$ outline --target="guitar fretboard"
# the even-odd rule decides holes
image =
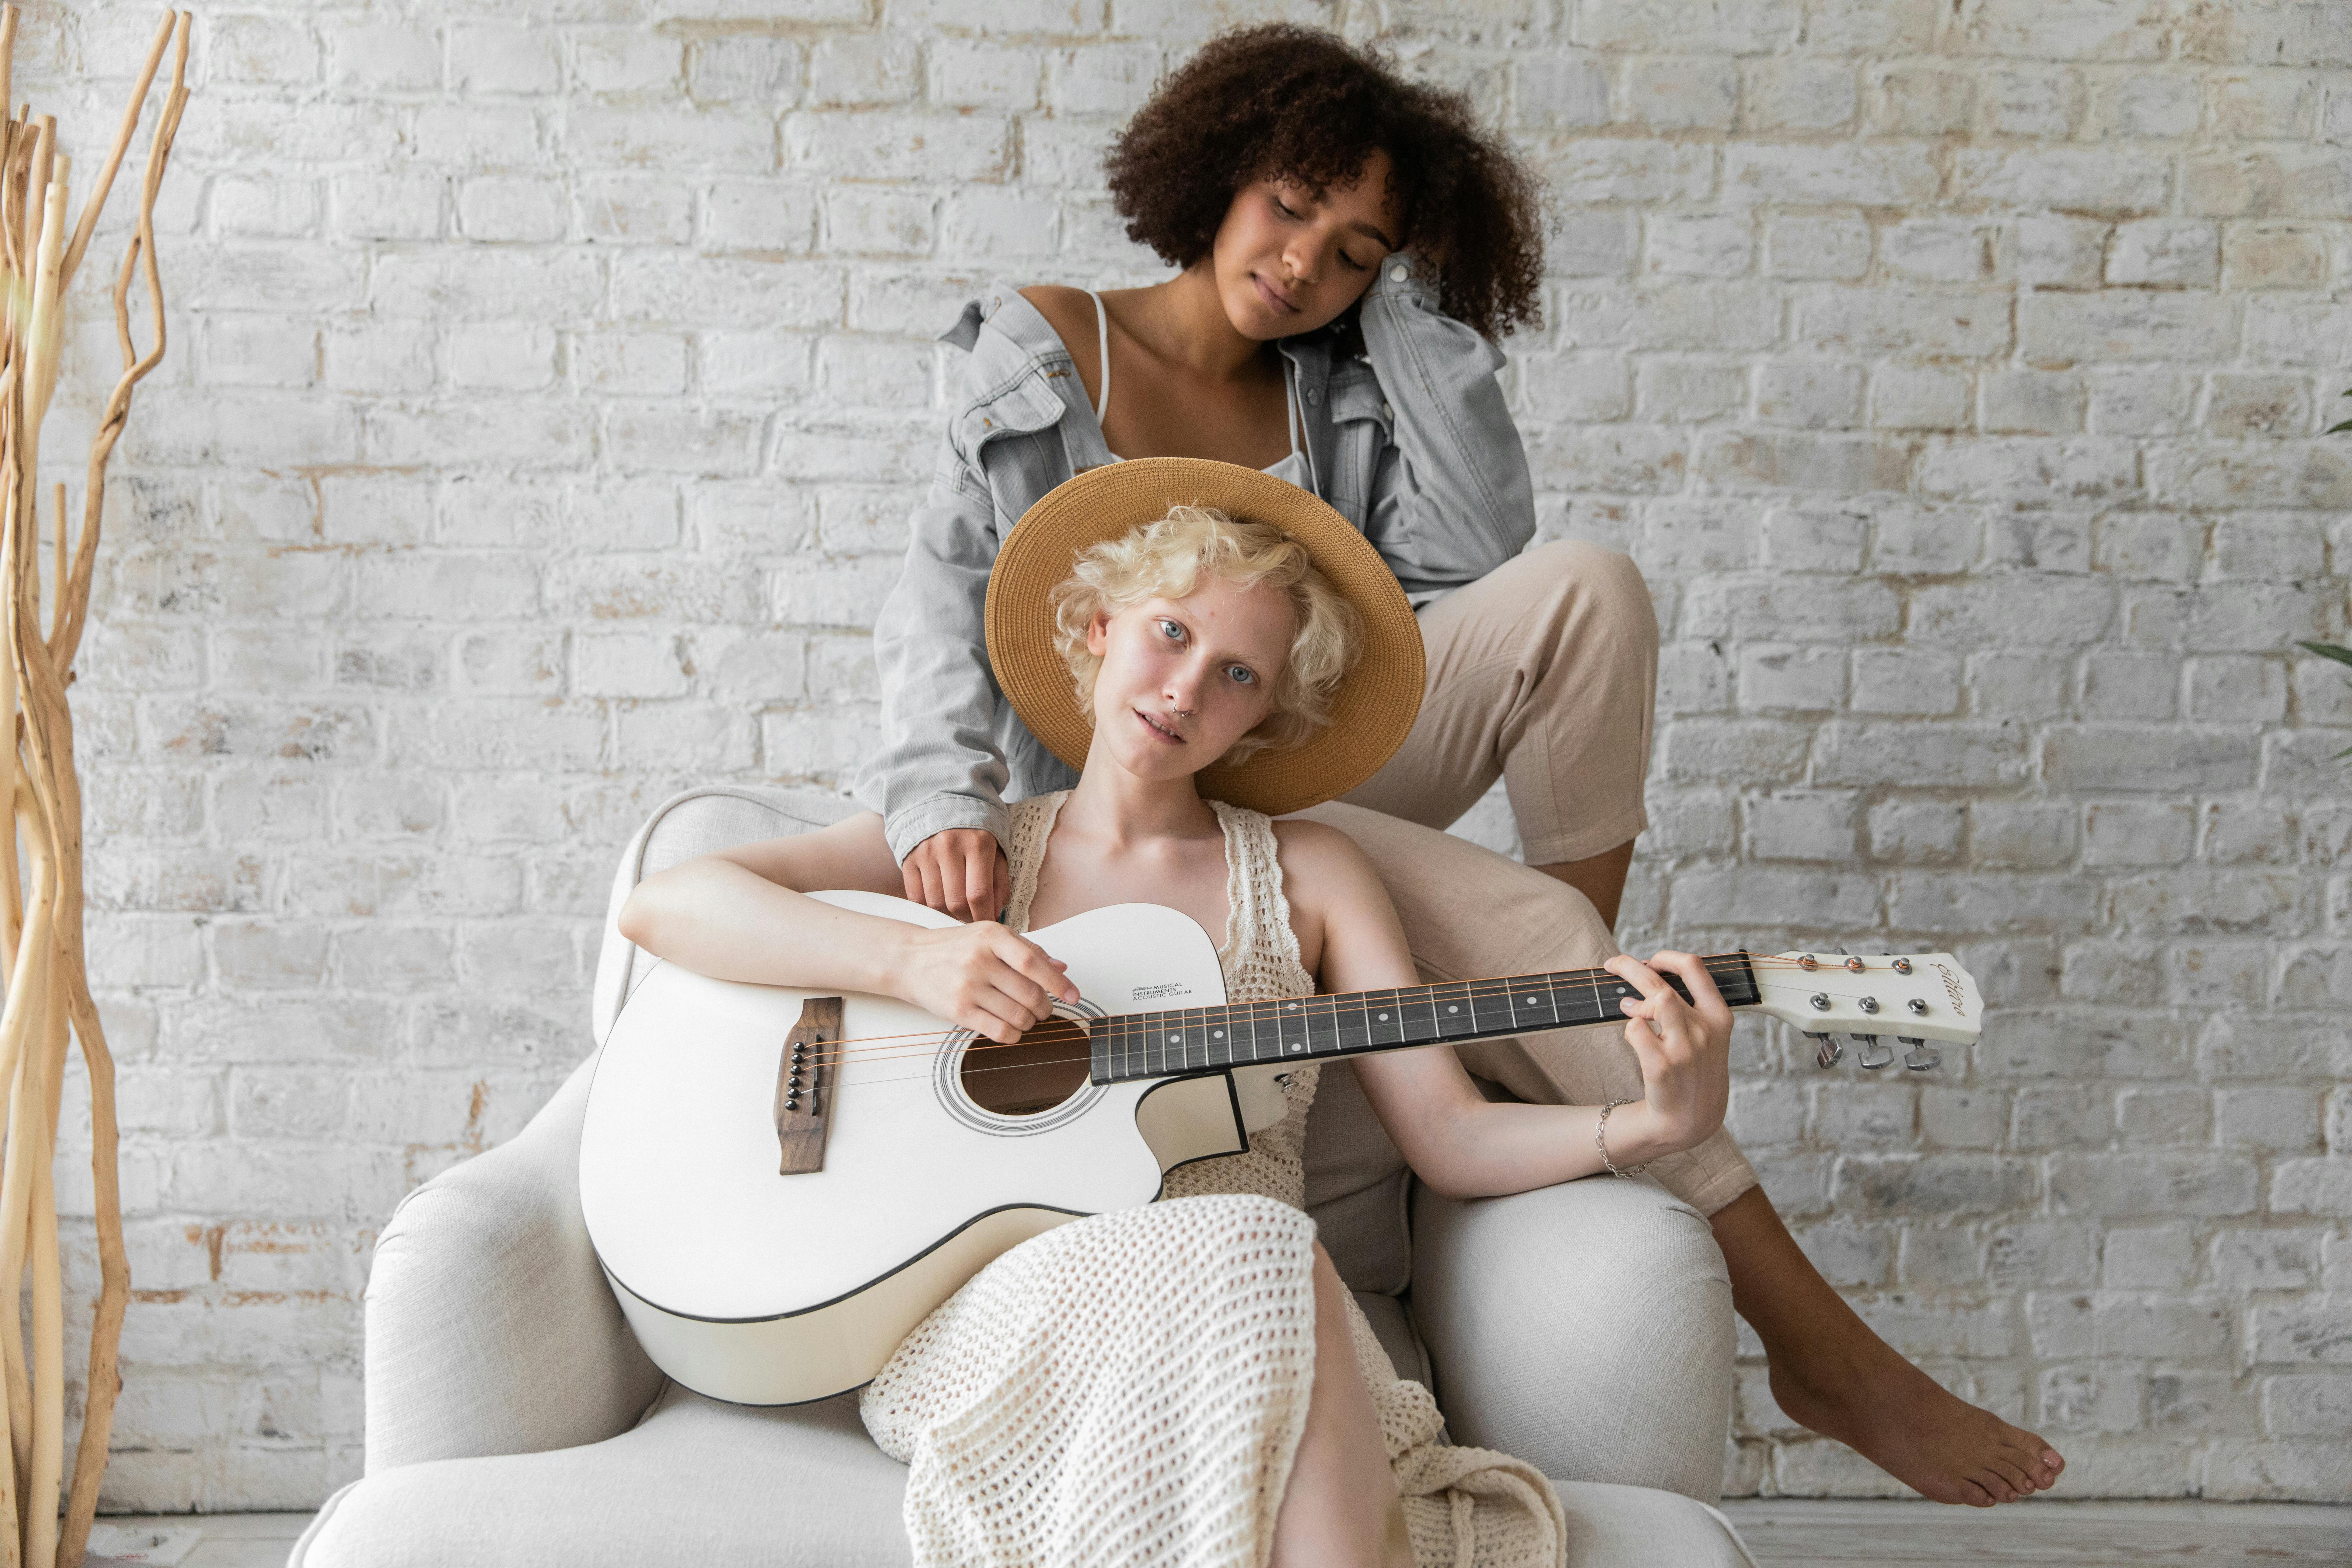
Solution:
[[[1622,1021],[1621,999],[1637,993],[1606,969],[1587,969],[1376,991],[1112,1016],[1090,1022],[1091,1081],[1105,1084],[1288,1060],[1299,1061]],[[1761,996],[1746,953],[1711,956],[1706,963],[1726,1002],[1734,1008],[1757,1005]],[[1688,1001],[1688,992],[1678,977],[1664,975],[1667,984]]]

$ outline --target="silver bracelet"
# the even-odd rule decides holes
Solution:
[[[1622,1168],[1616,1165],[1611,1158],[1605,1143],[1605,1127],[1610,1112],[1619,1106],[1636,1102],[1630,1099],[1622,1099],[1610,1101],[1601,1108],[1596,1126],[1595,1143],[1603,1165],[1612,1175],[1626,1180],[1646,1169],[1646,1163]]]

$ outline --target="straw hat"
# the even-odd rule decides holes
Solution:
[[[1005,540],[991,573],[986,601],[986,640],[995,679],[1031,732],[1071,767],[1082,767],[1091,742],[1092,720],[1078,705],[1070,670],[1054,645],[1050,593],[1070,576],[1078,552],[1162,518],[1178,504],[1217,509],[1238,520],[1272,525],[1306,547],[1314,563],[1361,616],[1364,634],[1356,664],[1343,679],[1331,707],[1331,721],[1299,746],[1261,750],[1237,765],[1213,764],[1197,775],[1202,794],[1273,816],[1293,812],[1340,796],[1376,773],[1409,734],[1426,679],[1423,647],[1415,616],[1392,573],[1364,537],[1323,500],[1287,482],[1252,468],[1207,459],[1161,458],[1127,460],[1092,468],[1055,488],[1029,509]]]

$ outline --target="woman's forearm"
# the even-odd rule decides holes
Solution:
[[[631,893],[618,918],[621,933],[639,947],[700,974],[724,980],[804,988],[829,987],[893,995],[892,979],[899,972],[907,934],[918,928],[835,907],[795,891],[730,860],[713,856],[691,860],[642,880]]]
[[[1416,1176],[1444,1197],[1458,1199],[1507,1195],[1595,1174],[1607,1169],[1594,1138],[1601,1108],[1478,1101],[1453,1109],[1444,1126],[1412,1163]],[[1618,1105],[1609,1115],[1605,1132],[1609,1160],[1622,1171],[1676,1150],[1658,1138],[1644,1101]]]

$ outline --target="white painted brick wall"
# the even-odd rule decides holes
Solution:
[[[1805,1244],[1877,1329],[1952,1385],[2062,1442],[2073,1494],[2352,1498],[2352,812],[2336,752],[2352,740],[2352,685],[2287,645],[2345,631],[2352,441],[2315,439],[2352,377],[2352,9],[2325,0],[1498,0],[1487,5],[885,0],[521,0],[499,9],[402,0],[200,16],[193,103],[163,217],[174,342],[124,446],[78,711],[89,778],[93,966],[122,1066],[123,1182],[136,1285],[110,1501],[145,1509],[308,1506],[359,1465],[359,1292],[375,1230],[409,1185],[514,1131],[585,1048],[586,988],[611,858],[653,802],[708,778],[841,783],[872,741],[876,689],[864,636],[936,441],[950,353],[930,341],[985,277],[1110,284],[1156,276],[1107,209],[1097,154],[1162,66],[1221,21],[1286,14],[1388,37],[1413,69],[1476,91],[1546,175],[1558,215],[1546,328],[1509,345],[1547,531],[1622,545],[1650,574],[1666,634],[1653,819],[1626,901],[1629,942],[1949,944],[1975,968],[1995,1009],[1985,1042],[1929,1079],[1818,1075],[1787,1036],[1744,1030],[1733,1121]],[[102,150],[151,7],[33,5],[17,93],[63,114],[83,169]],[[1746,1363],[1731,1489],[1848,1493],[1893,1489],[1843,1450],[1792,1431]],[[89,359],[58,424],[88,428]],[[1488,801],[1470,830],[1507,845],[1508,816]]]

